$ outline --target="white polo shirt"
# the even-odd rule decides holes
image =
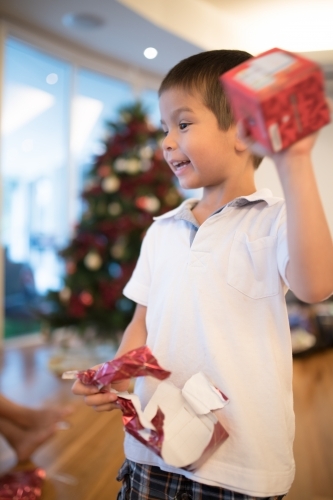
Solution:
[[[292,389],[292,355],[289,325],[284,295],[288,289],[285,274],[288,257],[285,204],[282,199],[274,197],[268,189],[263,189],[249,196],[238,198],[210,217],[198,228],[193,239],[193,223],[182,215],[185,209],[193,207],[197,200],[186,200],[180,207],[157,218],[146,234],[136,268],[123,292],[127,297],[147,307],[147,344],[163,367],[172,372],[170,379],[176,386],[182,387],[188,378],[201,370],[231,401],[218,415],[229,433],[229,437],[202,467],[193,473],[171,467],[129,435],[125,435],[125,452],[128,459],[141,463],[155,465],[166,471],[175,471],[198,482],[218,486],[258,497],[284,494],[289,490],[294,476],[293,446],[294,424]],[[158,384],[154,378],[137,378],[135,391],[139,396],[144,407]]]

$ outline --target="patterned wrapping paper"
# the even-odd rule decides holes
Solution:
[[[32,470],[25,470],[10,472],[0,477],[0,500],[37,500],[41,498],[43,482],[46,474],[44,470],[40,468],[36,468]]]
[[[125,430],[145,446],[171,465],[189,470],[196,470],[228,437],[228,433],[211,410],[221,409],[230,401],[223,393],[212,385],[204,375],[200,372],[189,379],[181,390],[166,380],[172,373],[162,368],[147,346],[133,350],[118,358],[103,364],[97,370],[91,369],[80,371],[65,372],[62,378],[77,378],[86,385],[93,385],[103,392],[108,390],[106,386],[116,381],[143,376],[152,376],[162,381],[153,395],[145,410],[141,411],[141,404],[137,395],[126,392],[118,392],[117,403],[122,412],[122,418]],[[173,431],[179,418],[179,424],[175,436],[170,436],[170,427],[166,424],[172,421]],[[186,424],[182,423],[184,415],[191,415]]]
[[[117,381],[137,377],[150,375],[160,380],[166,379],[171,373],[160,367],[156,359],[152,354],[147,345],[133,350],[120,357],[102,364],[98,370],[89,369],[77,372],[65,372],[62,378],[74,378],[76,375],[85,385],[94,385],[100,389],[109,384]]]

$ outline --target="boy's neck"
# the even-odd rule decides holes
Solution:
[[[238,184],[234,186],[231,185],[206,187],[203,188],[203,195],[199,202],[193,209],[193,214],[201,225],[210,215],[225,205],[238,197],[251,195],[257,190],[253,180],[252,182],[248,182],[243,185]]]

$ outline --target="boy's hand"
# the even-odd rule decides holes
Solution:
[[[298,158],[303,156],[307,156],[311,153],[319,133],[318,131],[301,139],[282,151],[275,153],[267,149],[260,143],[253,140],[250,136],[246,134],[246,129],[241,121],[237,125],[240,139],[244,142],[254,155],[261,157],[268,156],[278,165],[289,159]]]
[[[80,380],[76,380],[72,387],[72,392],[76,395],[83,396],[85,404],[93,408],[97,412],[109,411],[120,408],[117,402],[118,395],[114,392],[109,392],[112,391],[122,392],[127,390],[131,380],[124,380],[110,384],[101,390],[94,386],[83,384]],[[96,365],[91,369],[96,370],[102,365]]]

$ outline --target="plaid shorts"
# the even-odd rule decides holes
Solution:
[[[178,474],[166,472],[155,466],[143,465],[127,460],[126,459],[118,474],[117,480],[123,482],[121,489],[118,494],[117,500],[221,500],[281,500],[285,495],[261,498],[246,495],[221,488],[198,483],[184,477]]]

